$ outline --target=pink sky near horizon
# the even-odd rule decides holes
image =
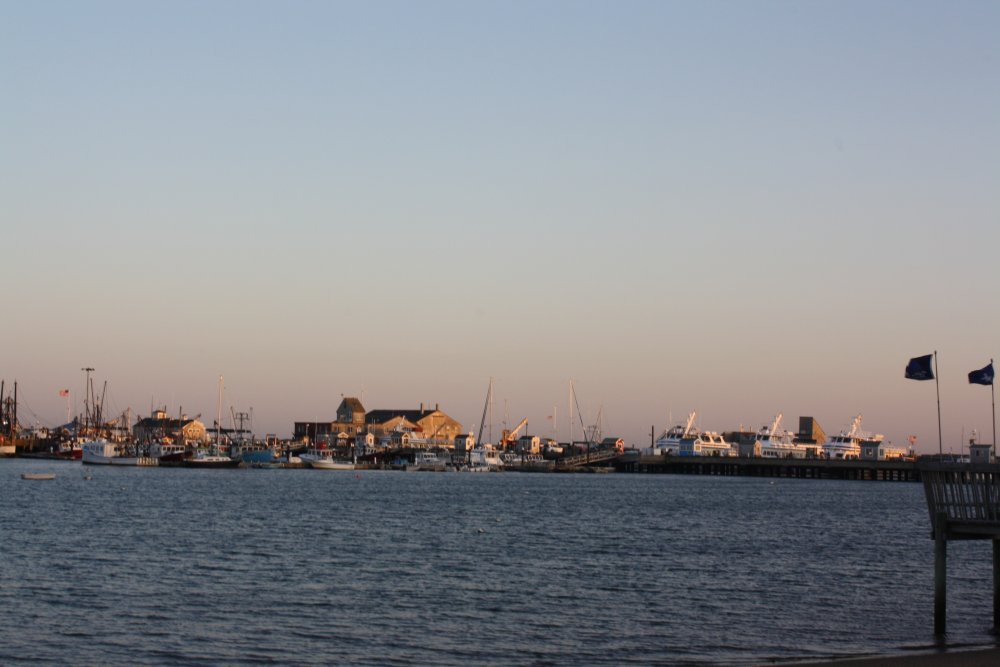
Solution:
[[[697,409],[703,429],[761,428],[780,411],[790,429],[806,414],[834,434],[862,413],[865,427],[899,444],[916,434],[919,452],[938,451],[935,384],[903,379],[908,358],[939,351],[943,450],[957,452],[973,429],[992,439],[990,388],[968,385],[966,374],[993,358],[1000,322],[996,307],[997,184],[1000,180],[1000,46],[995,38],[1000,6],[989,3],[876,2],[802,3],[643,2],[622,3],[306,3],[7,3],[0,10],[0,76],[7,103],[0,110],[0,188],[6,316],[0,330],[0,378],[14,382],[36,422],[53,426],[66,418],[60,388],[82,394],[84,366],[108,386],[113,406],[146,415],[152,405],[214,416],[218,375],[225,376],[227,404],[255,412],[255,432],[290,435],[293,421],[331,419],[342,395],[363,397],[366,409],[438,404],[468,430],[477,431],[490,376],[496,378],[495,423],[528,417],[531,431],[546,436],[556,407],[562,440],[568,437],[567,383],[573,378],[587,424],[602,414],[606,432],[636,445]]]

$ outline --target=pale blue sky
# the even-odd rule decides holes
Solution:
[[[528,415],[533,433],[546,434],[554,405],[565,437],[567,379],[573,378],[589,422],[603,405],[606,431],[638,444],[695,408],[705,428],[760,427],[781,410],[790,426],[807,413],[833,433],[857,415],[899,444],[916,433],[921,451],[938,449],[933,384],[903,380],[907,358],[939,350],[945,449],[957,449],[963,429],[992,430],[988,388],[967,386],[965,375],[997,354],[997,185],[1000,181],[1000,7],[997,2],[2,2],[0,6],[0,212],[3,218],[5,306],[0,377],[19,381],[23,399],[44,424],[65,416],[58,389],[82,390],[84,365],[109,382],[116,407],[147,412],[151,403],[212,414],[218,374],[226,375],[227,401],[255,411],[256,431],[289,434],[293,420],[331,418],[341,395],[362,395],[368,409],[433,403],[475,430],[490,375],[496,377],[497,414],[506,399],[512,422]]]

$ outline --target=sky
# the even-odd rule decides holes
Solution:
[[[367,409],[435,405],[477,433],[490,380],[494,378],[494,429],[529,418],[528,432],[567,439],[571,379],[584,422],[639,446],[695,409],[704,429],[760,428],[780,412],[790,429],[806,414],[834,434],[862,413],[865,427],[900,445],[915,434],[919,453],[939,450],[936,384],[903,379],[907,359],[938,351],[943,451],[958,451],[973,429],[992,440],[991,389],[967,383],[967,374],[998,355],[1000,320],[996,250],[1000,235],[1000,4],[995,2],[815,1],[264,2],[0,2],[0,274],[5,284],[0,332],[0,378],[18,385],[22,423],[56,425],[81,403],[88,366],[99,390],[107,383],[106,410],[146,414],[155,406],[213,421],[224,376],[224,412],[253,410],[255,432],[290,436],[294,421],[332,420],[342,396],[359,396]]]

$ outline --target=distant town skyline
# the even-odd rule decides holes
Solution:
[[[0,379],[18,382],[25,423],[55,426],[66,416],[65,388],[81,398],[86,366],[109,388],[109,407],[215,415],[218,376],[225,376],[227,406],[254,411],[255,432],[289,435],[294,421],[331,419],[342,395],[362,397],[366,408],[408,408],[437,403],[469,431],[477,431],[490,378],[495,378],[495,420],[528,418],[532,432],[548,436],[554,407],[564,439],[571,378],[588,425],[602,413],[606,432],[639,446],[695,409],[704,429],[761,428],[780,411],[791,430],[807,415],[834,434],[862,413],[865,427],[902,446],[914,434],[921,453],[938,451],[935,387],[903,378],[908,359],[938,350],[944,451],[959,451],[974,429],[992,439],[991,388],[968,384],[967,374],[997,357],[997,184],[1000,180],[999,4],[975,2],[550,2],[538,4],[430,2],[218,2],[1,2],[0,198],[3,220],[4,325],[0,327]]]

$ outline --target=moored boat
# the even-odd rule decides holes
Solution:
[[[503,470],[504,464],[499,451],[491,444],[486,443],[476,446],[469,451],[469,461],[467,470],[471,472],[493,472]]]
[[[757,433],[755,445],[755,450],[759,450],[759,456],[766,458],[791,458],[802,459],[817,449],[816,445],[807,445],[794,442],[794,434],[780,427],[783,414],[778,413],[771,425],[762,427]]]
[[[420,450],[415,453],[413,463],[405,465],[405,470],[410,471],[437,471],[439,472],[447,470],[447,462],[439,457],[436,453],[425,450]]]
[[[199,468],[232,468],[239,467],[242,463],[242,459],[219,454],[208,450],[198,450],[193,456],[184,459],[182,465],[186,467]]]
[[[732,448],[719,433],[712,431],[702,431],[693,425],[697,414],[696,410],[688,414],[687,422],[683,425],[678,424],[663,432],[651,448],[645,448],[641,453],[654,455],[669,454],[684,456],[729,456],[733,454]]]
[[[134,451],[130,451],[124,444],[112,442],[104,439],[85,441],[82,446],[82,463],[92,465],[148,466],[155,466],[159,464],[158,459],[147,456],[139,456]]]
[[[858,414],[854,419],[850,428],[844,429],[838,434],[829,438],[823,445],[822,453],[826,458],[835,459],[859,459],[862,455],[862,444],[880,444],[885,436],[881,434],[870,434],[861,430],[862,422],[862,415]]]

